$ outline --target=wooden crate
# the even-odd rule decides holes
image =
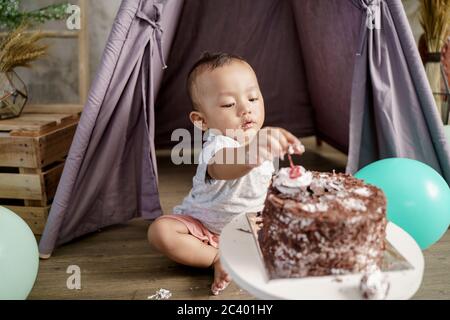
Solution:
[[[18,118],[0,120],[0,206],[5,206],[19,215],[28,223],[34,234],[38,235],[42,234],[56,189],[64,167],[65,160],[74,136],[81,112],[81,107],[71,109],[54,106],[53,108],[42,108],[29,106],[24,109],[24,113]]]

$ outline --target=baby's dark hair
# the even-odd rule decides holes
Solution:
[[[188,74],[187,79],[187,90],[192,106],[193,110],[199,110],[199,109],[194,100],[192,95],[193,87],[195,80],[199,73],[204,68],[211,70],[227,65],[234,61],[248,62],[241,57],[237,55],[225,53],[214,53],[204,52],[201,56],[199,60],[193,65]]]

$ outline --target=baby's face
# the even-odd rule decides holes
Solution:
[[[223,134],[238,140],[244,138],[246,143],[255,135],[262,126],[264,121],[264,102],[261,94],[256,76],[253,70],[247,63],[239,61],[234,61],[229,64],[215,69],[211,71],[207,70],[203,72],[197,77],[194,87],[194,94],[197,102],[204,117],[206,128],[219,130]]]

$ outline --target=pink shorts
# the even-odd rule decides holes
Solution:
[[[190,216],[186,215],[174,214],[168,215],[163,215],[157,218],[157,220],[166,218],[167,219],[173,219],[182,222],[188,229],[190,234],[202,241],[218,249],[219,235],[213,233],[209,230],[198,220]]]

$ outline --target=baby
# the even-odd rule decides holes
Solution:
[[[182,203],[173,209],[173,214],[161,216],[150,225],[148,235],[150,243],[169,258],[181,264],[196,267],[214,267],[214,279],[211,287],[212,293],[216,295],[226,288],[231,279],[221,265],[218,252],[219,235],[224,226],[236,215],[245,212],[256,212],[262,210],[267,192],[274,169],[273,160],[277,157],[283,158],[289,149],[298,154],[304,153],[304,147],[296,137],[282,128],[268,127],[262,128],[265,116],[264,102],[255,73],[250,65],[240,57],[224,53],[214,54],[205,53],[192,68],[188,76],[187,85],[193,108],[189,116],[194,125],[204,131],[207,138],[199,157],[199,162],[191,191],[184,199]]]

